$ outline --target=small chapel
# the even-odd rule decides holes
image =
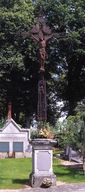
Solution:
[[[4,125],[0,130],[0,158],[19,158],[30,157],[31,153],[31,147],[29,143],[30,135],[30,129],[26,128],[22,128],[12,119],[12,115],[11,106],[9,103],[8,108],[8,112],[6,121]]]

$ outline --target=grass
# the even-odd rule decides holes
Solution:
[[[12,189],[23,188],[24,185],[28,184],[28,181],[29,175],[31,172],[31,159],[29,158],[30,159],[26,158],[22,158],[24,159],[0,159],[0,189],[5,189],[7,188]]]
[[[32,169],[31,165],[32,163],[32,159],[30,158],[24,158],[22,159],[0,159],[0,189],[15,189],[24,188],[28,183],[29,174],[30,174]],[[58,180],[70,183],[77,182],[85,182],[85,177],[83,176],[83,172],[81,168],[82,167],[67,167],[63,166],[60,164],[60,160],[56,159],[54,159],[53,164],[53,168],[54,172],[56,175]]]
[[[77,165],[79,164],[72,166],[65,166],[60,164],[60,160],[58,159],[54,159],[53,168],[54,172],[57,177],[57,180],[69,183],[72,183],[85,182],[85,176],[83,174],[82,165]]]

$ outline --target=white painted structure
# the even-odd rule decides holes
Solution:
[[[25,128],[21,128],[12,118],[10,120],[9,118],[2,129],[0,129],[0,158],[11,157],[26,157],[30,156],[29,147],[30,146],[29,143],[29,137],[30,133],[29,135],[30,130]]]

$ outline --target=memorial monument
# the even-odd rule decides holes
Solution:
[[[45,22],[45,16],[43,16],[42,11],[42,7],[40,5],[41,9],[40,11],[38,12],[42,14],[42,15],[39,16],[37,21],[36,23],[31,30],[32,31],[20,32],[20,33],[22,36],[30,38],[29,37],[29,36],[35,41],[38,43],[39,49],[39,58],[38,56],[37,61],[39,64],[39,70],[38,89],[38,93],[37,112],[38,129],[38,133],[39,133],[46,131],[44,125],[46,124],[44,124],[47,120],[47,109],[46,90],[45,69],[45,62],[47,58],[47,52],[46,50],[48,42],[54,35],[58,38],[56,39],[58,39],[65,36],[66,32],[63,32],[54,34],[50,28]],[[34,187],[38,187],[42,186],[46,182],[51,184],[52,185],[56,185],[56,177],[53,173],[52,164],[53,155],[52,154],[52,148],[55,142],[52,138],[50,140],[48,137],[42,138],[38,137],[35,139],[31,139],[30,144],[31,142],[32,148],[32,172],[30,176],[31,186]],[[39,134],[37,135],[40,136]]]
[[[52,148],[54,141],[51,139],[38,138],[36,139],[31,140],[32,148],[32,173],[30,177],[31,185],[33,187],[38,187],[45,186],[56,185],[56,177],[53,173],[52,164],[52,158],[53,160],[52,153]],[[51,30],[45,23],[42,16],[38,18],[38,23],[35,25],[33,27],[31,31],[31,36],[33,40],[38,42],[39,46],[39,72],[38,91],[38,110],[37,118],[39,123],[43,122],[42,123],[42,126],[44,126],[44,123],[47,119],[47,110],[46,91],[46,83],[44,75],[45,73],[45,63],[47,55],[46,50],[46,46],[49,40],[52,38],[53,34]],[[38,129],[42,129],[43,131],[43,127],[38,127]]]
[[[45,71],[45,61],[47,56],[46,49],[47,42],[51,39],[53,35],[51,29],[46,25],[42,16],[41,15],[38,19],[38,21],[36,25],[34,25],[31,31],[31,36],[33,40],[38,42],[39,46],[39,73],[38,90],[38,112],[37,117],[38,115],[38,121],[42,121],[42,122],[47,120],[47,110],[46,93],[46,82],[44,77]]]

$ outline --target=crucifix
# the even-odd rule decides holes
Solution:
[[[42,17],[39,17],[38,22],[36,25],[34,25],[31,31],[31,36],[33,39],[33,40],[38,42],[39,44],[39,52],[40,66],[40,71],[44,71],[45,70],[44,66],[47,54],[46,51],[46,47],[48,40],[52,38],[53,35],[51,29],[47,26],[46,26],[45,22],[44,22]]]
[[[31,38],[39,44],[39,73],[38,90],[38,98],[37,117],[38,121],[43,121],[43,122],[47,120],[47,109],[46,92],[46,82],[44,77],[45,71],[45,63],[47,55],[46,48],[48,41],[54,36],[58,38],[56,39],[63,38],[65,34],[66,33],[52,33],[52,31],[49,26],[46,25],[42,16],[40,16],[39,18],[38,16],[38,21],[33,27],[30,32],[21,32],[21,35],[25,36],[23,37],[27,37],[31,36]]]
[[[47,56],[46,49],[47,42],[52,38],[53,34],[51,30],[45,23],[44,21],[43,23],[43,18],[41,17],[39,17],[38,22],[36,25],[34,25],[31,31],[31,36],[33,39],[33,40],[38,42],[39,46],[39,73],[38,90],[38,107],[37,109],[38,121],[46,121],[47,119],[47,110],[46,93],[46,82],[44,77],[45,69],[45,61]]]

